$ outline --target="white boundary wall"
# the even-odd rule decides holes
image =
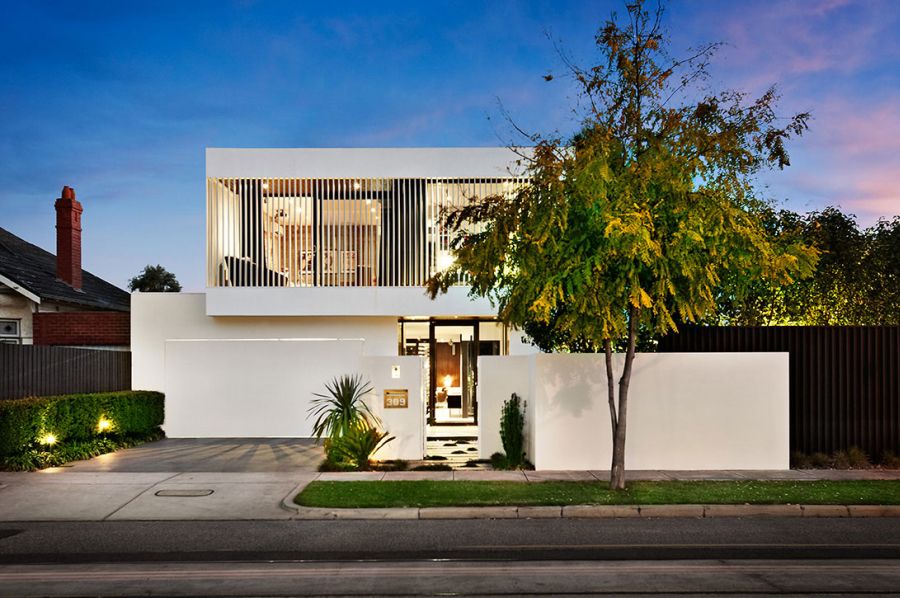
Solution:
[[[362,347],[362,341],[294,340],[171,340],[166,342],[165,371],[166,416],[164,429],[169,437],[308,437],[312,435],[312,421],[306,417],[314,392],[323,392],[325,382],[337,375],[359,372]]]
[[[363,339],[362,355],[395,355],[397,351],[397,319],[393,317],[212,317],[206,316],[206,296],[201,293],[133,293],[132,297],[131,316],[132,358],[132,386],[136,389],[165,391],[164,383],[166,340],[275,339]]]
[[[158,390],[166,393],[166,433],[172,437],[311,437],[311,423],[306,416],[314,392],[324,392],[324,384],[335,375],[361,373],[372,382],[375,390],[369,401],[395,439],[379,454],[380,458],[422,459],[424,448],[423,366],[421,357],[397,357],[397,323],[394,317],[295,317],[207,317],[204,294],[136,293],[132,297],[132,388]],[[410,405],[407,409],[382,409],[384,388],[408,388]],[[398,367],[399,377],[393,378],[393,365]]]
[[[788,469],[789,463],[788,353],[663,353],[638,355],[635,361],[629,401],[626,468],[634,470]],[[528,401],[527,426],[528,457],[538,469],[609,470],[611,455],[611,433],[607,400],[605,368],[602,355],[543,354],[513,358],[480,357],[479,412],[482,458],[501,448],[499,437],[499,416],[502,403],[513,391]],[[616,356],[616,373],[620,373],[622,356]]]

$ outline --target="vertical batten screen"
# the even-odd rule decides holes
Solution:
[[[305,178],[208,178],[207,183],[207,286],[303,287],[314,286],[422,286],[429,277],[452,264],[451,233],[443,222],[447,211],[462,206],[473,198],[511,194],[525,179],[444,179],[422,178],[315,179]]]

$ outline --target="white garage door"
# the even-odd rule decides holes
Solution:
[[[310,437],[312,424],[306,415],[314,392],[323,392],[325,382],[335,376],[359,372],[363,346],[363,340],[335,340],[286,339],[282,340],[171,340],[166,342],[165,373],[166,417],[164,429],[169,437]]]

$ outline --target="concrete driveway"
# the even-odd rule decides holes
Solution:
[[[316,468],[323,458],[322,450],[308,439],[166,439],[60,467],[34,472],[0,472],[0,521],[196,520],[289,519],[293,513],[281,508],[281,501],[302,483],[307,483],[317,476]]]
[[[165,439],[107,454],[85,461],[76,462],[66,469],[79,472],[120,472],[141,473],[164,472],[210,472],[257,473],[315,471],[325,456],[323,450],[310,439],[284,438],[238,438]]]

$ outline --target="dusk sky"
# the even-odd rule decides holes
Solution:
[[[176,1],[45,2],[6,0],[0,25],[0,227],[55,252],[53,202],[64,185],[73,186],[84,205],[84,267],[121,287],[146,264],[161,264],[175,273],[187,290],[202,291],[204,259],[204,148],[209,147],[316,147],[489,146],[518,142],[501,118],[497,99],[525,130],[572,132],[578,121],[571,111],[574,88],[545,32],[550,32],[579,64],[593,64],[595,31],[621,1],[356,2]],[[782,112],[812,111],[810,133],[790,146],[793,166],[766,178],[770,196],[790,209],[803,212],[837,204],[867,225],[900,212],[900,2],[825,0],[763,1],[677,0],[668,4],[666,20],[675,53],[708,40],[728,42],[713,65],[712,86],[758,93],[776,82],[783,93]],[[548,71],[558,76],[548,84],[542,78]]]

